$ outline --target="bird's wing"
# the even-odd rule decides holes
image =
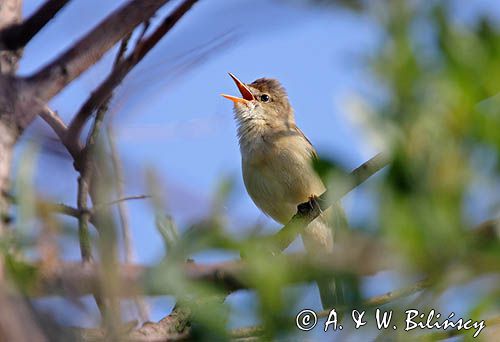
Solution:
[[[295,131],[307,142],[311,156],[312,159],[317,159],[319,158],[316,151],[314,147],[310,141],[300,129],[300,128],[295,125],[292,126],[293,130]]]

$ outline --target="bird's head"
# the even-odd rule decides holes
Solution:
[[[249,84],[242,83],[234,74],[229,73],[241,93],[241,97],[222,94],[222,96],[230,100],[234,103],[234,108],[236,120],[241,124],[256,122],[260,122],[272,126],[288,125],[294,122],[293,111],[288,99],[286,91],[276,79],[260,78]]]

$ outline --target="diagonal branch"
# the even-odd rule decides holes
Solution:
[[[26,79],[26,85],[31,88],[31,92],[41,101],[47,101],[57,94],[69,83],[94,64],[112,47],[121,39],[131,32],[137,26],[142,22],[148,20],[161,7],[170,0],[132,0],[111,14],[98,25],[90,32],[64,53],[32,76]]]
[[[132,200],[136,200],[147,199],[151,197],[150,195],[132,195],[130,196],[126,196],[120,197],[107,203],[98,203],[94,208],[94,210],[98,210],[106,206],[110,206]]]
[[[351,172],[349,176],[350,182],[344,182],[343,186],[338,187],[334,190],[327,190],[316,200],[304,203],[298,205],[297,212],[292,218],[279,232],[275,234],[271,240],[271,248],[281,251],[285,249],[293,242],[306,226],[316,218],[321,212],[326,210],[345,195],[384,167],[389,163],[387,156],[381,153],[375,156]]]
[[[18,24],[12,25],[0,32],[0,49],[3,48],[9,50],[16,50],[25,46],[70,0],[48,0],[33,13],[29,18]]]
[[[97,89],[90,96],[73,119],[68,128],[57,114],[47,108],[43,109],[40,115],[54,130],[64,145],[75,161],[75,166],[77,170],[81,168],[80,157],[82,147],[79,140],[80,133],[85,123],[95,110],[109,99],[114,89],[118,86],[128,73],[159,41],[198,0],[186,0],[174,10],[150,36],[144,39],[140,40],[136,47],[128,58],[116,62],[111,73]],[[84,38],[71,49],[34,76],[30,77],[29,82],[34,83],[45,82],[49,83],[50,79],[56,82],[64,80],[55,76],[51,78],[50,71],[57,72],[58,65],[62,67],[67,59],[70,59],[71,53],[76,53],[91,40],[95,40],[94,33],[107,22],[111,21],[115,22],[120,16],[116,13],[112,15]],[[65,85],[58,85],[57,88],[61,88]],[[125,48],[122,43],[120,49]],[[122,13],[123,9],[117,12]],[[89,54],[84,51],[83,54]],[[92,65],[87,62],[88,66]],[[124,25],[120,21],[120,25]],[[74,60],[73,64],[77,64]]]
[[[74,207],[67,205],[63,203],[54,203],[46,202],[41,200],[36,202],[38,210],[45,212],[45,211],[52,212],[65,215],[76,218],[80,218],[80,217],[84,211],[78,209]],[[100,204],[86,210],[90,215],[90,222],[95,225],[95,214],[99,211],[105,209],[109,206],[121,203],[125,201],[132,200],[136,200],[149,198],[151,196],[143,195],[136,195],[134,196],[128,196],[114,200],[108,203],[104,204]]]
[[[82,106],[71,122],[69,126],[67,137],[76,141],[78,141],[80,133],[88,118],[92,115],[93,111],[108,99],[113,91],[123,80],[126,76],[147,54],[170,30],[189,10],[198,0],[184,0],[160,25],[151,35],[139,42],[133,52],[122,62],[118,64],[107,78],[102,82],[98,88],[93,91],[91,95]]]

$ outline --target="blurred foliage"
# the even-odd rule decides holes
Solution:
[[[452,19],[447,2],[429,3],[395,1],[389,6],[375,6],[375,11],[387,34],[373,63],[377,78],[389,93],[387,100],[377,110],[382,120],[396,128],[393,136],[388,137],[393,161],[381,187],[380,218],[380,227],[388,237],[394,240],[413,267],[430,274],[443,272],[436,265],[437,260],[444,269],[479,251],[470,249],[464,236],[469,228],[464,216],[464,205],[471,181],[481,166],[472,164],[472,154],[477,149],[487,148],[494,156],[497,166],[500,147],[497,134],[491,133],[498,128],[499,106],[487,113],[481,109],[484,103],[495,102],[500,80],[499,50],[500,36],[497,27],[486,18],[478,18],[474,24],[467,26]],[[431,34],[422,34],[423,24],[426,32]],[[499,213],[491,212],[493,218]],[[498,179],[498,174],[490,175]]]
[[[497,239],[484,244],[468,238],[472,219],[466,215],[467,203],[475,178],[486,177],[494,184],[500,182],[500,95],[500,27],[490,17],[479,16],[471,23],[463,23],[453,17],[450,1],[322,1],[308,1],[312,5],[331,3],[345,4],[371,18],[379,27],[382,33],[378,49],[367,57],[371,74],[384,91],[383,98],[367,98],[365,106],[377,114],[373,130],[380,130],[387,144],[392,163],[376,182],[378,199],[376,217],[377,237],[391,246],[396,254],[390,256],[401,264],[400,273],[411,279],[425,274],[437,285],[425,295],[421,295],[411,304],[427,308],[435,307],[440,294],[456,281],[467,282],[490,273],[500,265],[500,247]],[[145,292],[154,295],[166,288],[176,297],[178,306],[190,312],[193,338],[201,340],[228,340],[227,320],[231,313],[224,300],[228,292],[213,283],[191,282],[181,269],[197,253],[212,250],[221,250],[243,255],[249,271],[240,281],[255,289],[257,301],[257,316],[265,341],[297,334],[293,318],[302,293],[298,291],[283,291],[295,277],[309,271],[263,252],[262,241],[253,236],[242,239],[228,233],[228,222],[225,204],[231,199],[234,183],[232,179],[222,177],[215,192],[209,214],[203,219],[179,230],[169,214],[163,187],[152,170],[146,177],[158,231],[165,244],[166,255],[146,279]],[[29,158],[21,163],[16,185],[17,213],[18,236],[31,243],[17,243],[18,252],[12,253],[10,242],[0,245],[5,255],[7,268],[17,283],[28,289],[39,271],[25,263],[23,252],[36,243],[26,238],[34,220],[49,217],[37,212],[31,182],[34,156],[28,153]],[[100,231],[97,259],[106,264],[106,276],[101,285],[112,298],[116,283],[118,255],[116,214],[111,209],[100,212],[96,219],[104,229]],[[500,288],[478,293],[470,314],[477,319],[500,308]],[[109,203],[112,180],[110,161],[104,150],[98,150],[96,158],[102,171],[97,188],[100,203]],[[313,165],[327,184],[335,185],[346,181],[346,174],[335,162],[322,158]],[[360,303],[362,278],[354,274],[340,274],[350,285],[352,302]],[[496,203],[488,218],[498,218],[499,198],[485,198]],[[486,171],[477,160],[491,159],[493,166]],[[401,313],[401,303],[390,303],[391,308]]]

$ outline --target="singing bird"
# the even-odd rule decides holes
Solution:
[[[242,98],[224,94],[221,95],[234,103],[234,115],[237,125],[237,132],[242,160],[242,171],[245,187],[256,206],[273,219],[282,224],[287,223],[297,211],[297,205],[306,202],[313,196],[320,196],[325,190],[325,186],[315,171],[312,162],[318,156],[311,143],[295,123],[294,112],[285,90],[276,79],[260,78],[249,84],[245,84],[229,72],[241,94]],[[302,237],[306,250],[317,255],[329,253],[333,248],[333,232],[346,222],[342,209],[338,205],[325,211],[305,228]],[[340,289],[336,289],[334,280],[318,283],[323,308],[330,308],[342,301]]]

